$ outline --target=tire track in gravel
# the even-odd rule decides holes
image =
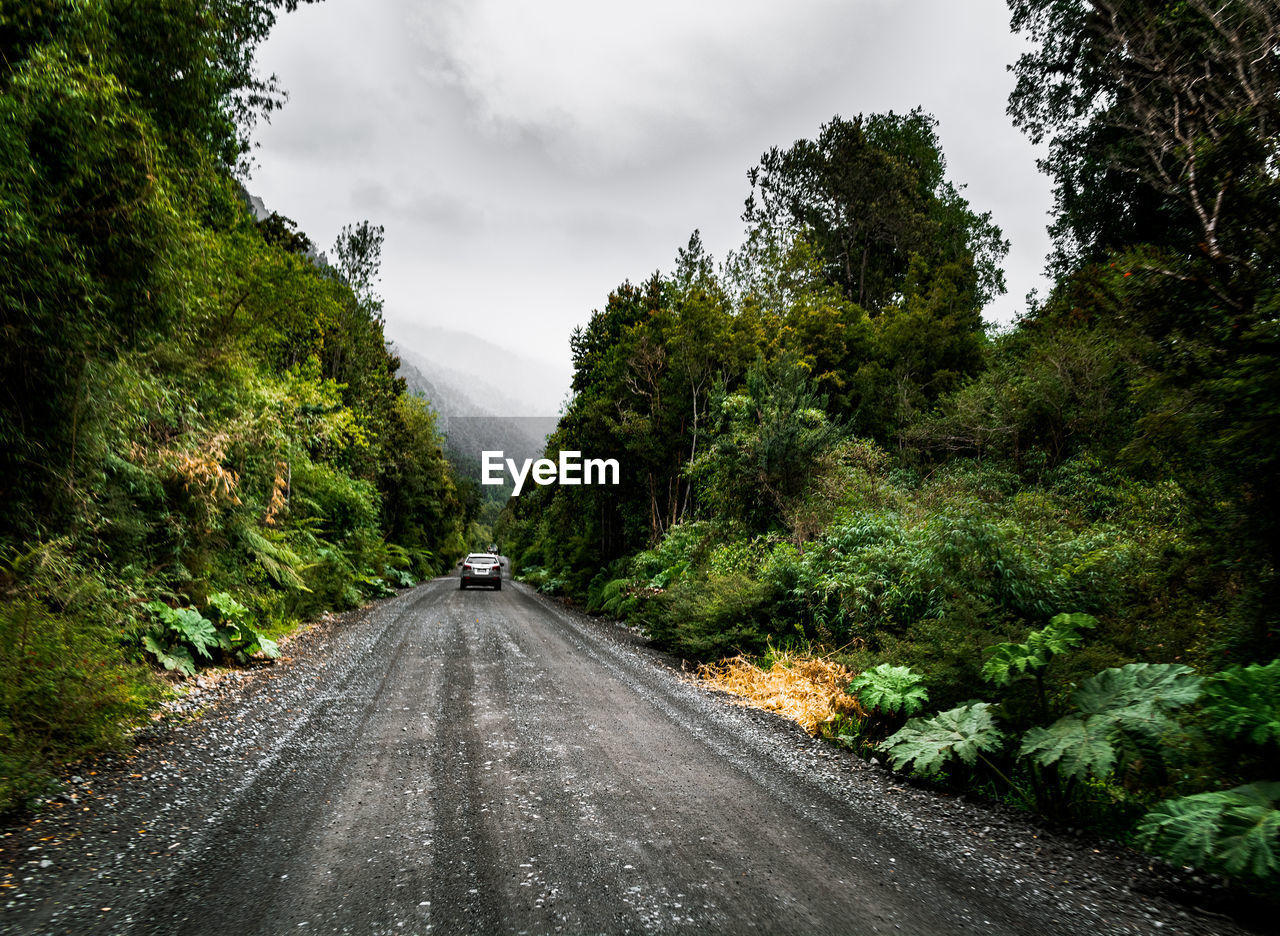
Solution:
[[[422,747],[422,736],[410,737],[399,715],[407,646],[415,631],[401,624],[412,609],[389,623],[367,654],[328,691],[312,697],[309,714],[282,739],[270,758],[224,811],[210,819],[211,829],[167,890],[151,900],[135,927],[145,932],[256,932],[272,920],[270,932],[317,917],[343,924],[361,922],[361,904],[372,896],[389,901],[396,874],[388,870],[390,840],[405,838],[406,816],[398,809],[415,749]],[[209,882],[234,882],[241,891],[227,890],[232,899],[208,900],[204,892]],[[410,832],[423,824],[409,822]]]
[[[436,840],[442,845],[433,870],[427,874],[423,893],[430,895],[426,920],[443,920],[468,933],[497,933],[502,929],[493,904],[487,899],[493,888],[491,872],[493,863],[483,825],[483,804],[477,776],[484,750],[476,719],[480,701],[477,696],[475,630],[464,620],[457,638],[438,648],[444,661],[440,690],[439,723],[454,727],[453,733],[439,732],[429,760],[436,775],[432,795],[438,818]]]

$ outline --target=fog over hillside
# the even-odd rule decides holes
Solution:
[[[464,331],[406,323],[388,315],[385,331],[403,359],[412,363],[442,389],[450,399],[443,399],[437,409],[442,415],[490,415],[508,417],[557,417],[569,391],[571,370],[567,360],[561,365],[511,351],[485,336]],[[462,405],[461,399],[454,399],[455,394],[473,402],[484,412],[474,413],[467,409],[451,410],[448,404]]]
[[[522,459],[539,457],[544,450],[546,437],[556,427],[556,415],[509,415],[531,408],[527,401],[523,406],[490,383],[456,367],[450,367],[429,359],[401,343],[395,343],[392,348],[401,360],[400,373],[411,391],[427,399],[438,415],[448,457],[465,476],[479,479],[481,452],[500,451],[508,458]]]

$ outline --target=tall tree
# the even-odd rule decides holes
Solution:
[[[385,239],[385,228],[381,225],[374,225],[366,219],[354,225],[350,224],[344,226],[334,245],[338,271],[357,296],[363,303],[380,308],[381,304],[374,291],[380,268],[382,247]]]
[[[1036,142],[1048,139],[1051,153],[1043,165],[1054,179],[1058,218],[1053,230],[1059,268],[1065,269],[1137,243],[1168,244],[1182,254],[1211,262],[1199,273],[1229,307],[1248,305],[1259,278],[1269,277],[1280,220],[1272,209],[1280,192],[1274,161],[1280,149],[1280,10],[1272,0],[1010,0],[1014,28],[1026,32],[1035,44],[1016,64],[1017,84],[1008,108],[1015,121]]]
[[[929,261],[962,258],[969,271],[972,299],[979,308],[1004,289],[999,264],[1008,247],[987,214],[976,214],[945,176],[945,164],[933,117],[917,109],[906,115],[878,114],[845,119],[838,116],[823,125],[816,140],[799,140],[786,150],[772,147],[748,174],[752,187],[743,218],[752,227],[789,226],[806,230],[825,263],[828,277],[852,300],[874,315],[900,297],[912,255],[921,255]]]

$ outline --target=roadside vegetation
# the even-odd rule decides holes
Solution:
[[[1009,107],[1014,123],[1049,149],[1044,165],[1056,188],[1052,290],[1003,331],[983,327],[982,307],[1002,289],[1003,235],[948,176],[936,122],[923,112],[835,117],[810,139],[768,151],[750,171],[743,246],[716,264],[694,234],[669,272],[619,286],[573,337],[574,395],[548,447],[619,459],[624,476],[619,487],[537,487],[512,502],[494,530],[528,582],[639,626],[662,648],[746,680],[739,656],[761,673],[814,658],[847,668],[850,705],[814,720],[814,731],[932,781],[1021,804],[1073,825],[1093,825],[1177,862],[1224,873],[1265,894],[1280,884],[1280,598],[1276,572],[1280,274],[1280,19],[1264,0],[1117,3],[1011,0],[1014,28],[1031,39]]]
[[[0,582],[0,812],[39,794],[59,765],[116,743],[163,689],[155,673],[275,655],[275,637],[326,608],[348,608],[439,571],[463,550],[463,515],[430,409],[406,391],[384,341],[376,281],[383,230],[365,221],[346,227],[324,264],[307,236],[279,214],[255,222],[241,186],[253,122],[281,104],[279,91],[253,71],[253,53],[281,9],[297,1],[121,3],[93,0],[0,6]]]

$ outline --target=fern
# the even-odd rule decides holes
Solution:
[[[886,712],[912,715],[921,711],[928,698],[928,693],[922,684],[923,678],[908,667],[898,666],[883,663],[862,673],[850,684],[849,691],[855,694],[866,707]]]
[[[307,568],[303,560],[294,552],[283,544],[274,542],[262,533],[247,526],[241,526],[238,531],[241,540],[252,557],[259,564],[269,577],[279,585],[305,592],[310,592],[300,573]]]
[[[1109,772],[1118,759],[1115,743],[1123,732],[1153,739],[1176,726],[1170,714],[1174,710],[1195,701],[1200,693],[1201,680],[1188,667],[1178,664],[1135,663],[1102,671],[1085,681],[1072,697],[1078,711],[1060,719],[1048,728],[1034,728],[1026,732],[1018,754],[1044,766],[1057,765],[1062,776],[1083,779],[1090,773],[1100,777]]]
[[[1176,863],[1261,879],[1273,879],[1280,875],[1280,798],[1280,782],[1259,782],[1224,791],[1204,793],[1165,801],[1143,817],[1138,826],[1139,841],[1148,849]]]
[[[1095,627],[1097,622],[1092,616],[1080,613],[1064,614],[1054,616],[1044,629],[1030,632],[1026,643],[1008,642],[994,645],[986,651],[992,655],[984,665],[982,672],[983,678],[999,686],[1007,685],[1018,676],[1035,674],[1045,669],[1052,657],[1079,645],[1084,640],[1079,631]]]
[[[973,765],[982,752],[997,751],[1001,746],[1005,734],[994,724],[989,703],[978,702],[966,704],[938,714],[928,719],[915,718],[881,745],[891,760],[895,769],[901,770],[914,762],[916,771],[927,774],[938,772],[947,761],[956,756],[965,764]]]
[[[383,598],[395,596],[395,589],[389,585],[384,578],[376,574],[371,570],[365,570],[358,578],[356,583],[365,595],[371,598]]]
[[[1205,688],[1205,712],[1213,729],[1229,740],[1246,740],[1259,745],[1280,743],[1280,658],[1266,665],[1256,664],[1245,667],[1237,665],[1208,678]]]

